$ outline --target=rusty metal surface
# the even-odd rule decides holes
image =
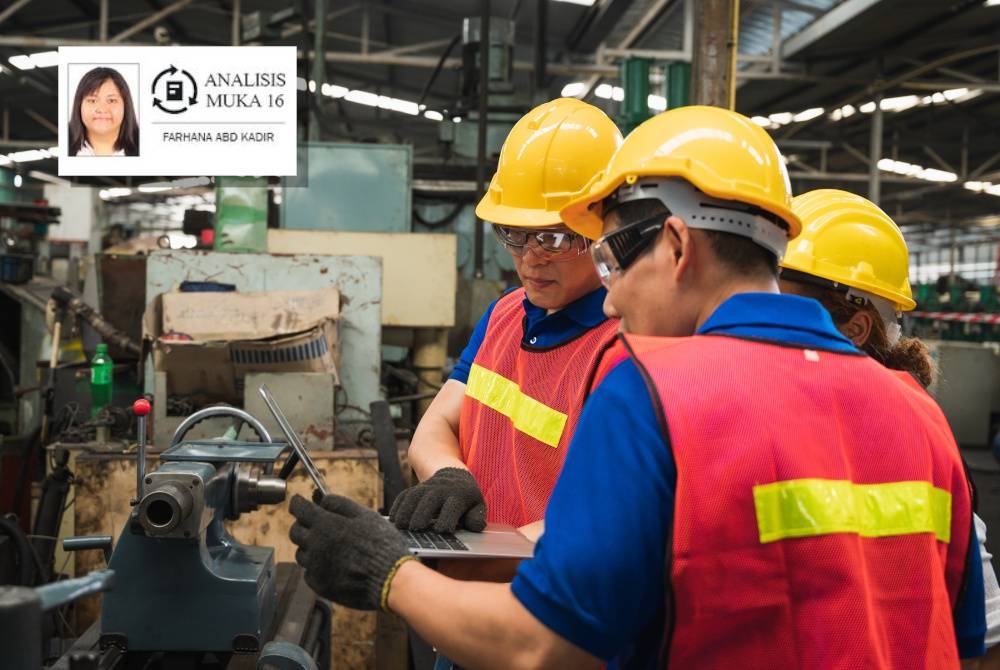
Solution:
[[[341,382],[348,404],[363,408],[379,397],[379,379],[381,360],[381,300],[382,268],[380,259],[364,256],[324,256],[302,255],[280,257],[263,254],[235,254],[193,251],[156,251],[148,257],[146,279],[146,305],[160,293],[171,291],[183,281],[212,281],[234,284],[239,291],[308,290],[337,286],[341,293],[341,313],[339,328]],[[350,431],[364,416],[349,407],[338,416],[345,430]],[[147,360],[146,391],[152,393],[154,384],[151,361]]]
[[[146,256],[132,255],[97,254],[96,258],[99,293],[99,313],[117,329],[124,332],[130,339],[137,343],[141,342],[142,334],[142,318],[145,302]],[[110,352],[113,359],[125,353],[113,347]]]

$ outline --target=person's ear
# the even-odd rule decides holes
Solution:
[[[666,243],[673,258],[675,277],[679,277],[687,268],[692,260],[693,242],[691,231],[683,220],[676,216],[669,216],[665,224],[663,234],[666,239]]]
[[[872,333],[874,326],[874,318],[872,314],[865,310],[858,310],[852,316],[840,329],[843,334],[847,337],[860,349],[867,343]]]

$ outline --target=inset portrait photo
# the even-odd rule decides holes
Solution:
[[[68,156],[139,156],[139,126],[137,97],[138,93],[139,67],[138,63],[100,65],[76,63],[67,65],[68,93],[67,99],[72,101],[68,116]]]

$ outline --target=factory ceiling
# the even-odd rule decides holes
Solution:
[[[902,224],[913,247],[940,246],[953,236],[968,242],[1000,238],[1000,2],[992,0],[742,0],[736,108],[767,127],[785,152],[796,192],[819,187],[837,187],[869,194],[873,127],[881,116],[883,145],[876,158],[881,205]],[[411,143],[419,175],[471,179],[471,163],[454,160],[444,144],[453,115],[468,120],[469,103],[462,96],[462,19],[481,15],[485,0],[327,0],[318,7],[324,12],[324,82],[337,86],[335,95],[300,93],[300,120],[307,127],[311,107],[318,110],[321,139]],[[31,56],[64,45],[101,43],[163,45],[293,44],[300,49],[300,76],[312,79],[316,2],[277,3],[254,0],[15,0],[0,11],[0,155],[56,145],[56,67],[32,67]],[[617,114],[618,64],[627,55],[648,56],[655,64],[691,58],[694,0],[603,0],[547,1],[542,12],[537,0],[490,0],[490,16],[514,21],[513,101],[499,112],[511,114],[567,89]],[[12,166],[55,174],[54,159]],[[358,102],[375,98],[343,91],[373,93],[395,101],[379,107]],[[541,36],[545,57],[537,57]]]

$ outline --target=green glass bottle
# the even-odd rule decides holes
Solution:
[[[91,394],[91,418],[95,417],[103,407],[111,403],[113,391],[113,362],[108,353],[108,349],[106,343],[99,343],[94,357],[91,362],[91,382],[90,386]]]

